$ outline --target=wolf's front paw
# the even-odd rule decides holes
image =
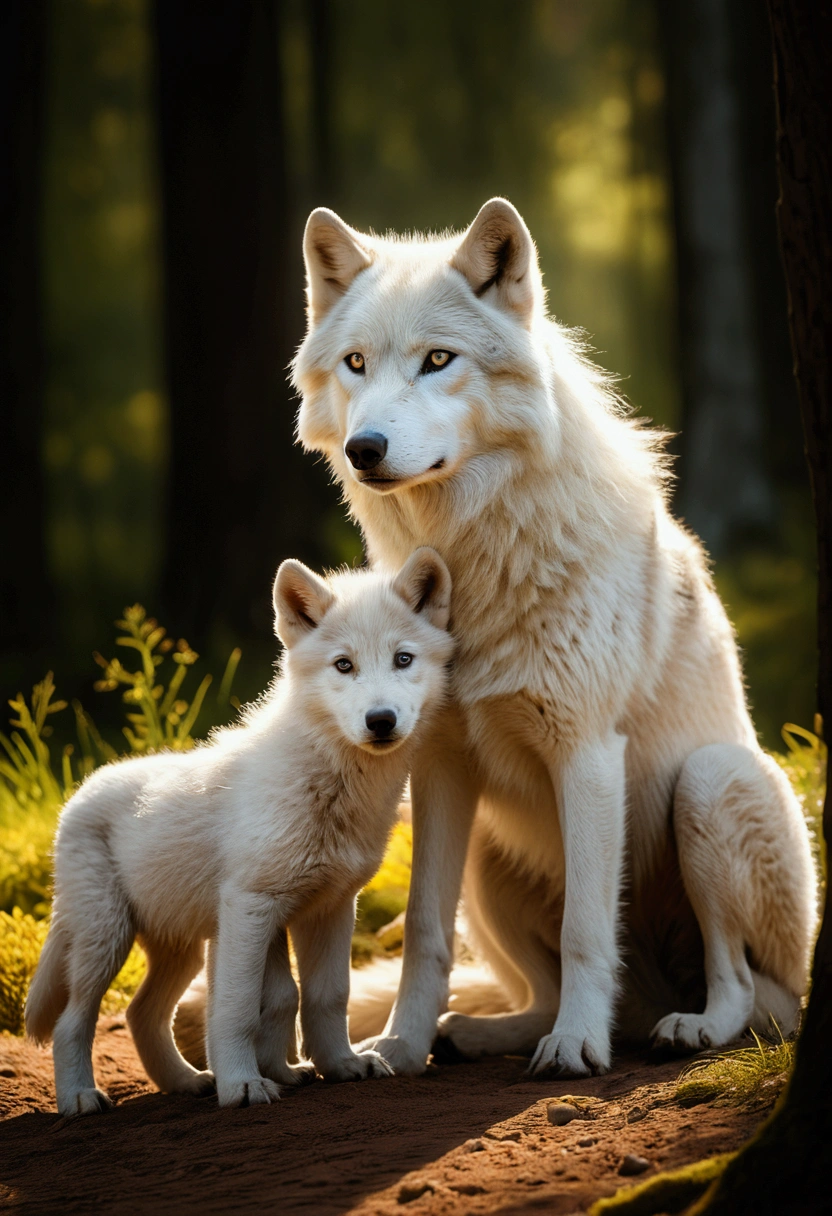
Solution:
[[[654,1028],[651,1035],[651,1048],[657,1052],[667,1052],[675,1054],[690,1054],[723,1044],[729,1040],[722,1037],[719,1032],[719,1028],[710,1025],[704,1015],[683,1014],[673,1013],[660,1020]]]
[[[250,1078],[218,1082],[217,1089],[220,1107],[245,1107],[260,1104],[269,1104],[280,1100],[280,1085],[260,1075]]]
[[[69,1095],[59,1102],[59,1113],[66,1117],[73,1117],[85,1115],[104,1113],[112,1109],[114,1105],[106,1093],[97,1088],[86,1088]]]
[[[396,1036],[369,1038],[357,1045],[356,1050],[360,1052],[374,1051],[390,1066],[391,1072],[397,1075],[419,1075],[426,1072],[428,1051],[415,1051],[409,1042]]]
[[[393,1069],[387,1061],[375,1050],[363,1050],[341,1059],[322,1071],[325,1080],[333,1082],[348,1081],[358,1081],[370,1078],[388,1077],[393,1075]]]
[[[594,1041],[589,1037],[554,1031],[541,1039],[528,1069],[528,1076],[538,1078],[553,1076],[584,1077],[603,1074],[609,1071],[611,1066],[610,1050],[608,1044]]]

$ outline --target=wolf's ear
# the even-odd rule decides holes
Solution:
[[[319,207],[308,218],[304,236],[304,255],[307,277],[307,292],[310,320],[320,320],[347,290],[358,273],[370,266],[372,259],[370,252],[362,246],[359,235],[350,228],[331,210]]]
[[[420,547],[411,555],[394,580],[393,588],[415,613],[421,613],[437,628],[446,629],[450,619],[451,576],[445,563],[436,551],[428,547]]]
[[[525,326],[529,328],[534,309],[543,302],[542,282],[535,247],[528,229],[518,211],[506,199],[494,198],[482,207],[452,257],[450,264],[464,275],[477,297],[489,296],[502,307],[515,313]]]
[[[326,582],[302,563],[292,558],[283,562],[279,568],[274,582],[273,595],[276,616],[275,631],[286,647],[290,648],[305,635],[317,628],[335,598]]]

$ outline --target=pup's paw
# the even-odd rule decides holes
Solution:
[[[317,1077],[317,1073],[314,1065],[309,1063],[290,1066],[288,1064],[285,1068],[286,1079],[282,1080],[282,1084],[294,1087],[300,1087],[313,1083]]]
[[[273,1081],[260,1076],[250,1078],[217,1083],[217,1088],[220,1107],[245,1107],[276,1102],[280,1099],[280,1086]]]
[[[415,1050],[409,1042],[396,1036],[369,1038],[356,1045],[356,1050],[361,1053],[373,1051],[383,1058],[389,1066],[392,1073],[399,1075],[420,1075],[426,1071],[428,1050],[421,1051]]]
[[[66,1117],[73,1117],[85,1115],[104,1113],[112,1109],[114,1105],[106,1093],[97,1088],[87,1088],[73,1094],[59,1104],[59,1113]]]
[[[487,1018],[447,1012],[438,1019],[436,1034],[432,1049],[434,1063],[455,1063],[479,1058],[490,1051],[489,1033],[491,1026]]]
[[[651,1047],[656,1053],[690,1054],[721,1045],[726,1041],[708,1023],[704,1015],[684,1014],[673,1013],[660,1020],[654,1028],[650,1036]]]
[[[541,1039],[527,1071],[528,1076],[538,1078],[547,1076],[582,1077],[604,1074],[610,1070],[611,1062],[609,1046],[595,1042],[589,1037],[554,1031]]]
[[[339,1060],[322,1071],[325,1080],[332,1082],[353,1081],[358,1081],[370,1078],[377,1078],[393,1076],[393,1069],[387,1061],[375,1050],[362,1050]]]
[[[209,1071],[203,1071],[181,1076],[171,1087],[167,1092],[186,1094],[198,1097],[208,1096],[216,1092],[216,1084],[213,1072]]]

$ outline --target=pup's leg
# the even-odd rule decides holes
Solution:
[[[674,797],[674,825],[680,867],[686,891],[697,916],[704,940],[707,999],[703,1014],[672,1013],[660,1020],[652,1032],[655,1046],[693,1052],[730,1043],[750,1026],[765,1033],[773,1017],[784,1036],[796,1028],[801,996],[805,990],[816,913],[814,876],[805,824],[786,777],[773,760],[759,751],[737,745],[711,745],[695,751],[684,764]]]
[[[279,930],[270,946],[266,962],[260,1016],[256,1041],[256,1050],[258,1066],[263,1076],[282,1085],[299,1085],[315,1080],[314,1066],[289,1064],[289,1059],[296,1059],[296,1021],[299,1003],[297,986],[291,971],[286,930]]]
[[[96,1113],[109,1109],[112,1104],[106,1094],[96,1087],[92,1063],[92,1047],[101,999],[127,958],[134,936],[126,906],[105,898],[79,923],[80,917],[72,916],[67,972],[69,999],[56,1024],[53,1035],[53,1054],[58,1111],[65,1116]]]
[[[349,1043],[347,1016],[351,941],[355,923],[355,899],[350,899],[318,916],[308,916],[290,926],[296,952],[301,989],[301,1021],[304,1054],[311,1058],[319,1072],[329,1081],[346,1081],[392,1075],[392,1069],[376,1051],[368,1049],[355,1053]]]
[[[221,893],[217,942],[209,954],[208,1060],[215,1077],[220,1106],[250,1105],[275,1101],[281,1096],[278,1084],[260,1075],[256,1047],[267,954],[277,929],[277,910],[274,900],[266,896],[241,890],[229,885]]]
[[[475,824],[465,874],[464,902],[468,927],[476,947],[492,968],[519,1012],[478,1017],[450,1011],[440,1018],[434,1055],[441,1060],[447,1042],[466,1058],[504,1054],[532,1054],[542,1036],[553,1027],[559,1006],[560,963],[559,958],[560,908],[542,883],[531,882]]]
[[[449,706],[440,716],[437,730],[433,730],[414,763],[411,781],[413,816],[413,867],[407,914],[402,977],[396,1002],[385,1030],[377,1040],[367,1040],[365,1046],[374,1046],[397,1073],[414,1074],[424,1072],[436,1031],[437,1018],[447,1007],[449,974],[452,961],[454,924],[470,830],[478,798],[478,787],[469,772],[462,747],[453,742],[459,735],[458,711]]]
[[[204,960],[203,942],[195,941],[177,948],[145,938],[143,944],[148,960],[148,971],[127,1011],[126,1017],[137,1049],[149,1077],[164,1092],[177,1092],[201,1095],[213,1092],[214,1083],[212,1073],[196,1071],[180,1054],[173,1037],[172,1024],[177,1002],[201,968]]]
[[[565,859],[565,886],[561,941],[561,983],[560,1006],[552,1032],[541,1039],[529,1068],[533,1076],[548,1072],[579,1077],[608,1071],[611,1064],[610,1036],[619,965],[617,937],[620,887],[624,853],[625,807],[625,777],[624,758],[626,738],[611,731],[605,739],[583,744],[550,766],[558,803]]]

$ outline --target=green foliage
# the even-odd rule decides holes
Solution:
[[[720,1176],[727,1165],[737,1154],[727,1153],[660,1174],[640,1184],[622,1189],[612,1196],[597,1201],[589,1210],[588,1216],[661,1216],[683,1212]]]
[[[48,926],[46,920],[37,920],[30,914],[22,912],[20,908],[14,908],[10,914],[0,911],[0,1030],[16,1034],[23,1033],[23,1013],[26,994],[44,942]]]
[[[809,830],[816,867],[821,880],[826,881],[826,861],[823,831],[823,807],[827,780],[828,750],[822,738],[823,726],[820,716],[816,714],[813,733],[793,723],[784,724],[781,732],[788,749],[786,755],[773,753],[775,759],[785,771],[800,802]]]
[[[686,1106],[715,1100],[717,1104],[739,1105],[755,1097],[766,1083],[777,1083],[785,1080],[793,1065],[795,1042],[782,1039],[774,1044],[766,1043],[754,1034],[756,1046],[723,1053],[714,1058],[693,1061],[681,1074],[677,1088],[677,1097]]]

